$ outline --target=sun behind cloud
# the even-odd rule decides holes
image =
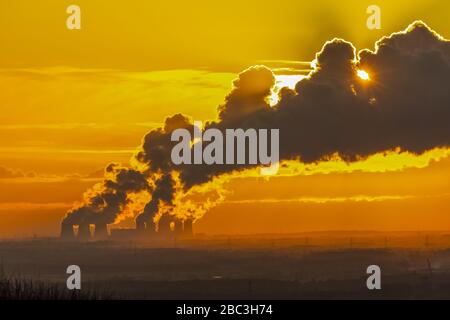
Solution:
[[[357,74],[360,79],[361,77],[361,79],[366,81],[370,80],[370,76],[366,71],[362,70],[357,70]]]

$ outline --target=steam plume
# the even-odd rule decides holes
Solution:
[[[376,153],[392,150],[420,154],[438,147],[445,148],[450,145],[450,43],[421,22],[415,22],[406,30],[381,39],[377,42],[375,51],[364,50],[357,53],[352,44],[340,39],[329,40],[316,56],[316,67],[308,77],[298,82],[294,90],[286,88],[281,90],[278,104],[270,107],[268,100],[276,79],[270,69],[263,66],[252,67],[242,72],[234,82],[232,90],[218,109],[218,119],[207,123],[205,129],[216,128],[223,132],[228,128],[280,129],[280,161],[297,160],[306,163],[324,161],[336,155],[349,162],[363,159]],[[164,127],[149,132],[144,138],[142,146],[135,159],[144,168],[139,170],[114,167],[106,170],[116,178],[106,179],[100,191],[87,198],[87,204],[70,212],[67,218],[76,222],[80,219],[100,219],[111,224],[127,203],[127,194],[146,190],[152,193],[152,198],[136,221],[150,221],[170,208],[179,214],[196,216],[194,211],[202,209],[188,201],[179,201],[203,184],[229,173],[247,169],[250,165],[173,165],[170,156],[174,143],[170,139],[172,131],[178,128],[192,129],[192,123],[188,117],[178,114],[166,119]],[[371,76],[368,82],[357,76],[359,68],[365,70]]]

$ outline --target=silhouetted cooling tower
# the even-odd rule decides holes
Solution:
[[[187,237],[192,237],[193,235],[193,219],[185,219],[184,222],[183,235]]]
[[[183,232],[183,221],[179,219],[175,219],[174,222],[174,231],[176,236],[177,234],[177,236],[182,234]]]
[[[141,221],[137,220],[136,223],[136,229],[141,232],[145,231],[146,227],[146,225],[144,221]]]
[[[152,218],[152,220],[146,222],[145,224],[146,228],[146,232],[152,234],[156,232],[156,226]]]
[[[85,223],[86,224],[80,224],[78,230],[78,237],[77,235],[78,240],[83,241],[89,240],[91,237],[90,229],[90,225]]]
[[[74,231],[73,226],[72,224],[64,223],[65,222],[61,223],[61,238],[65,240],[71,240],[75,239],[75,235]]]
[[[96,239],[104,239],[108,238],[109,235],[108,232],[107,224],[101,223],[97,223],[99,224],[95,224],[95,228],[94,237]]]
[[[162,216],[161,217],[158,223],[158,233],[161,234],[170,234],[171,230],[170,226],[174,219],[173,216],[167,214]]]

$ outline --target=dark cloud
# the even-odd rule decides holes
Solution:
[[[145,163],[150,171],[157,172],[161,170],[169,170],[172,166],[171,155],[171,151],[173,144],[171,141],[171,134],[173,130],[180,128],[192,129],[192,125],[190,122],[189,118],[180,114],[177,114],[166,119],[164,127],[153,130],[146,135],[143,140],[142,149],[136,156],[136,159],[142,163]]]
[[[230,128],[280,128],[280,159],[299,159],[304,162],[313,162],[325,159],[334,154],[339,154],[342,158],[351,161],[383,151],[398,148],[402,151],[407,151],[419,154],[436,147],[447,147],[450,143],[450,127],[447,123],[450,119],[450,44],[428,28],[425,24],[419,22],[414,24],[405,32],[394,34],[379,41],[375,52],[362,51],[357,58],[355,48],[348,42],[338,39],[328,42],[316,56],[317,70],[310,77],[299,82],[294,90],[284,90],[279,104],[273,108],[260,108],[250,114],[242,116],[239,111],[235,111],[233,103],[225,108],[234,115],[234,121],[225,123]],[[371,76],[371,81],[362,81],[357,75],[357,68],[367,70]],[[223,122],[209,124],[221,128]],[[245,76],[260,76],[252,72]],[[212,176],[207,167],[206,174]],[[236,87],[233,92],[240,90]]]
[[[363,51],[359,53],[359,60],[356,64],[352,61],[357,58],[351,44],[338,40],[328,43],[317,57],[319,68],[311,77],[298,83],[293,94],[281,100],[277,108],[277,112],[281,135],[281,159],[298,157],[305,162],[317,161],[337,152],[345,159],[352,160],[379,152],[399,147],[403,151],[422,153],[432,148],[449,146],[450,140],[450,128],[447,123],[450,118],[450,94],[449,90],[450,70],[450,44],[441,38],[422,23],[415,23],[407,32],[395,34],[379,41],[375,52]],[[372,79],[366,83],[356,76],[356,68],[367,70]]]
[[[325,160],[336,153],[347,161],[354,161],[376,153],[394,149],[419,154],[437,147],[448,147],[450,143],[450,49],[450,43],[443,39],[421,22],[416,22],[405,31],[384,38],[379,41],[374,52],[363,50],[358,55],[351,43],[338,39],[327,42],[316,56],[317,68],[306,78],[300,81],[293,90],[286,88],[281,90],[279,103],[271,108],[267,101],[275,82],[272,72],[267,68],[260,66],[250,68],[243,72],[233,84],[233,89],[218,110],[219,120],[207,123],[206,128],[217,128],[223,132],[228,128],[280,129],[280,160],[295,159],[307,163]],[[208,181],[221,174],[242,169],[249,166],[213,165],[192,165],[174,166],[170,157],[173,144],[170,138],[172,131],[177,128],[187,128],[192,131],[192,125],[187,117],[179,114],[167,119],[164,128],[154,130],[144,137],[142,149],[135,158],[147,167],[146,175],[158,174],[161,178],[157,179],[152,201],[147,205],[144,214],[146,220],[158,212],[160,202],[171,203],[174,192],[173,172],[178,172],[186,189]],[[356,75],[359,68],[370,73],[371,81],[364,81]]]
[[[218,111],[220,119],[225,122],[234,121],[238,121],[248,115],[260,110],[268,110],[270,107],[266,99],[271,93],[271,89],[275,83],[275,78],[272,72],[264,66],[257,66],[248,69],[240,74],[238,79],[233,82],[234,87],[230,94],[229,93],[225,99],[225,103],[219,107]]]

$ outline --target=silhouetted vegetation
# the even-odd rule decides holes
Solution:
[[[28,279],[7,277],[4,275],[0,275],[0,300],[98,300],[111,299],[112,295],[105,292],[100,293],[92,290],[69,290],[62,286],[57,284]]]

